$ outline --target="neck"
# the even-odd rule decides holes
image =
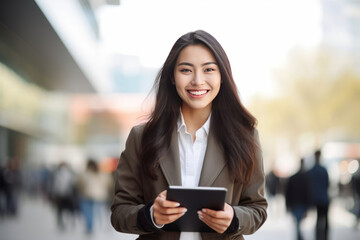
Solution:
[[[211,105],[209,108],[205,109],[191,109],[184,107],[181,108],[181,109],[188,132],[193,136],[193,139],[195,137],[195,133],[198,129],[202,127],[207,120],[211,112]]]

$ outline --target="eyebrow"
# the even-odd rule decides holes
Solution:
[[[191,63],[186,62],[182,62],[177,65],[178,66],[184,65],[189,66],[195,66]],[[217,65],[217,63],[215,62],[207,62],[203,64],[200,66],[204,66],[213,64]]]

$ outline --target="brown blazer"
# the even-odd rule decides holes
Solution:
[[[143,125],[132,128],[126,143],[126,149],[121,153],[120,160],[115,175],[115,195],[112,207],[111,223],[117,231],[128,233],[139,234],[139,239],[174,240],[179,239],[180,232],[166,232],[162,231],[150,232],[146,232],[138,227],[137,222],[138,211],[147,204],[155,199],[158,194],[164,190],[170,185],[181,185],[181,175],[177,134],[176,130],[173,132],[170,149],[160,163],[160,167],[157,171],[158,179],[154,180],[141,174],[141,164],[139,158],[139,154]],[[207,147],[200,179],[199,186],[227,187],[227,191],[226,202],[231,205],[234,209],[239,222],[239,227],[237,232],[232,234],[202,233],[202,239],[243,239],[243,234],[252,234],[264,223],[267,217],[266,209],[268,204],[264,196],[264,173],[262,159],[262,153],[259,151],[257,155],[258,162],[255,169],[254,175],[249,183],[245,185],[235,182],[226,164],[223,153],[210,131]],[[258,141],[257,130],[256,132],[256,138]]]

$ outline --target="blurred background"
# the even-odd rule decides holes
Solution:
[[[135,239],[136,235],[117,233],[110,227],[108,207],[112,197],[112,175],[131,127],[145,120],[153,104],[153,95],[149,94],[156,75],[173,44],[182,34],[199,29],[207,31],[219,40],[229,57],[241,99],[258,120],[266,174],[273,174],[277,180],[276,191],[267,191],[270,206],[268,220],[260,230],[245,239],[295,239],[295,224],[285,205],[284,189],[288,178],[300,168],[300,158],[304,158],[305,168],[310,169],[314,163],[313,152],[319,148],[322,152],[321,164],[327,169],[330,180],[329,239],[360,239],[359,213],[360,209],[359,184],[360,138],[360,0],[181,0],[0,0],[0,7],[0,203],[0,239]],[[310,208],[301,225],[305,240],[315,239],[316,211]],[[86,182],[92,182],[92,187],[86,186]]]

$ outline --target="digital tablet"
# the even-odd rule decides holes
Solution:
[[[168,231],[198,232],[213,232],[213,230],[200,220],[198,216],[197,211],[202,209],[207,208],[215,210],[223,210],[224,206],[227,189],[220,187],[201,187],[189,188],[178,186],[169,186],[167,190],[167,200],[179,202],[181,206],[187,208],[187,211],[184,216],[183,216],[174,222],[164,226],[163,230]]]

